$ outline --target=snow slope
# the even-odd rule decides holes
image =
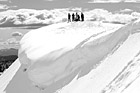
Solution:
[[[76,27],[78,27],[67,31],[66,30],[62,32],[61,26],[59,27],[61,30],[55,28],[51,29],[50,28],[49,26],[42,30],[41,29],[35,30],[30,32],[22,38],[21,43],[21,47],[19,50],[19,61],[28,65],[28,73],[29,77],[33,82],[44,86],[49,85],[54,82],[54,78],[56,82],[57,81],[67,76],[71,73],[72,73],[79,68],[84,64],[88,66],[90,63],[92,65],[103,59],[106,54],[110,52],[117,43],[119,43],[119,39],[121,39],[123,35],[129,35],[129,31],[126,32],[124,31],[125,34],[120,35],[121,31],[121,30],[116,31],[115,33],[110,32],[104,33],[109,35],[103,37],[98,39],[93,43],[92,43],[94,39],[94,33],[93,29],[87,29],[87,25],[86,28],[84,23],[78,23],[80,24],[75,23]],[[66,26],[65,29],[69,29],[69,26]],[[101,49],[103,53],[98,53]],[[113,44],[109,46],[108,47],[108,43]],[[96,60],[95,62],[91,62],[91,60]],[[113,39],[112,39],[115,35],[117,37]],[[37,38],[35,37],[40,36],[42,37]],[[90,54],[94,52],[96,54]],[[71,65],[67,68],[65,68],[69,65]],[[111,38],[112,41],[108,40]],[[117,34],[119,34],[119,38],[118,36]],[[114,39],[118,38],[118,40]],[[71,28],[75,26],[70,27]],[[78,28],[81,27],[80,29]],[[44,74],[47,73],[46,75]],[[86,64],[88,62],[88,64]]]
[[[9,81],[11,81],[14,76],[20,67],[21,64],[20,63],[18,59],[9,67],[10,68],[6,70],[0,77],[0,93],[3,93],[3,91],[6,87],[8,85]]]
[[[140,34],[139,34],[129,37],[129,38],[122,46],[111,55],[103,61],[102,60],[102,64],[95,69],[90,72],[87,76],[80,78],[82,79],[76,80],[71,84],[67,86],[63,89],[62,90],[60,93],[94,93],[115,93],[113,92],[103,92],[106,90],[110,90],[108,89],[103,90],[107,85],[108,84],[115,78],[128,63],[129,61],[133,59],[135,55],[139,52],[140,43],[139,42],[140,38]],[[121,93],[119,92],[114,92],[117,93]],[[114,89],[113,87],[112,91]],[[119,85],[118,87],[120,87]]]
[[[138,63],[140,56],[139,57],[140,51],[140,41],[139,43],[140,38],[140,34],[138,33],[130,36],[129,37],[114,53],[109,55],[106,59],[102,61],[102,64],[97,67],[97,68],[93,70],[87,75],[77,80],[75,79],[68,85],[63,88],[57,93],[120,93],[124,91],[127,87],[129,85],[137,78],[139,77],[140,70],[139,67],[139,61]],[[133,68],[130,69],[130,62],[134,65]],[[138,90],[139,88],[137,87],[139,86],[133,85],[133,89],[134,87],[135,86]],[[124,92],[127,93],[132,93],[132,91],[136,91],[136,90],[131,90],[131,92]],[[127,68],[127,69],[125,72],[124,69]],[[139,91],[135,92],[135,93],[139,93]],[[127,73],[129,72],[130,74]],[[138,82],[137,84],[139,84]],[[128,90],[130,90],[129,88]]]
[[[94,23],[88,23],[62,24],[58,24],[32,31],[25,35],[21,41],[21,47],[19,51],[19,59],[22,65],[18,71],[5,90],[6,90],[6,93],[47,93],[52,93],[59,89],[58,93],[108,93],[109,87],[111,83],[110,82],[117,76],[130,61],[138,55],[140,44],[139,42],[140,38],[140,34],[136,33],[139,28],[139,21],[135,22],[122,27],[120,26],[108,31],[103,30],[107,28],[102,28],[98,29],[91,26]],[[99,65],[100,61],[102,63]],[[24,69],[27,68],[27,71]],[[61,25],[66,25],[64,26]]]

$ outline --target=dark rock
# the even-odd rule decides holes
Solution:
[[[16,49],[10,48],[12,49],[4,49],[0,50],[0,72],[4,72],[5,70],[9,68],[9,66],[18,58],[17,54],[18,56],[18,50]]]

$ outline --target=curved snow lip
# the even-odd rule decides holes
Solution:
[[[107,33],[103,36],[102,37],[95,40],[91,40],[93,32],[89,34],[91,35],[85,35],[83,30],[80,34],[79,34],[76,28],[77,33],[73,33],[71,34],[68,32],[56,34],[59,27],[47,31],[45,31],[49,29],[44,28],[40,33],[36,30],[27,34],[28,37],[25,36],[21,41],[21,46],[21,50],[24,50],[27,57],[22,61],[27,61],[26,59],[28,59],[31,61],[31,65],[28,71],[29,78],[34,82],[38,84],[48,85],[51,83],[46,83],[51,81],[54,82],[65,77],[72,72],[77,69],[82,70],[78,77],[80,77],[86,74],[92,69],[93,65],[97,64],[108,54],[121,42],[123,42],[126,40],[130,33],[130,27],[126,25],[122,28],[119,29],[113,33]],[[63,56],[61,58],[62,53],[59,52],[49,53],[48,50],[51,51],[55,51],[59,49],[67,47],[69,48],[71,45],[71,51]],[[86,39],[88,38],[90,39],[86,40],[84,44],[81,44],[81,47],[74,49],[77,45],[85,39]],[[36,36],[36,35],[40,35],[41,37],[35,40]],[[44,40],[48,43],[41,42],[41,39],[43,42],[45,37],[48,37]],[[56,57],[59,59],[55,60],[55,58]],[[44,34],[39,34],[42,32]],[[70,31],[74,31],[76,30],[72,30]],[[25,46],[23,49],[22,48],[24,46]],[[50,26],[53,27],[53,26],[54,25]],[[87,41],[90,40],[90,42]],[[43,56],[45,57],[40,57]]]

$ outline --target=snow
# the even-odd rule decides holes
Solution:
[[[14,76],[20,67],[21,64],[20,63],[18,59],[10,66],[10,68],[5,71],[0,77],[0,93],[3,93],[3,91],[6,87],[8,85],[9,81],[11,81]]]
[[[58,93],[103,93],[112,93],[108,92],[110,84],[115,77],[119,75],[122,70],[127,66],[130,61],[134,59],[139,52],[140,42],[139,43],[140,38],[140,34],[136,32],[136,29],[139,29],[139,21],[136,21],[133,25],[129,24],[122,27],[122,25],[109,27],[104,26],[108,24],[102,24],[102,27],[97,27],[91,26],[93,22],[85,23],[87,22],[81,23],[73,23],[69,24],[65,23],[57,24],[45,27],[35,30],[31,31],[24,36],[20,42],[21,46],[19,50],[19,57],[20,63],[17,58],[16,65],[16,69],[12,66],[10,67],[11,71],[17,71],[14,78],[6,81],[10,82],[6,89],[5,89],[6,85],[0,90],[4,90],[8,93],[14,93],[15,90],[17,92],[25,89],[26,93],[53,93],[57,90]],[[6,72],[7,74],[3,74],[2,77],[9,75],[8,69]],[[94,69],[90,69],[93,64]],[[26,72],[22,71],[27,68]],[[22,62],[22,67],[19,66]],[[100,61],[102,63],[99,65]],[[117,92],[117,85],[116,90]],[[136,72],[137,75],[137,69]],[[18,87],[18,89],[15,88]],[[41,89],[41,91],[38,90]]]
[[[38,84],[45,85],[51,84],[49,82],[48,84],[46,81],[53,82],[52,78],[55,78],[55,77],[57,75],[60,77],[56,77],[57,78],[56,81],[57,81],[62,78],[66,77],[66,74],[71,73],[75,71],[75,69],[79,68],[79,65],[85,64],[87,61],[94,60],[98,60],[97,62],[107,54],[114,46],[118,41],[116,40],[114,44],[111,42],[113,41],[107,41],[111,43],[112,43],[112,46],[109,46],[109,49],[107,44],[105,44],[104,49],[100,44],[100,43],[105,42],[110,38],[110,35],[102,39],[96,40],[95,43],[97,40],[97,44],[96,43],[91,46],[95,46],[94,45],[98,48],[93,49],[91,53],[87,47],[86,49],[86,45],[83,45],[83,49],[79,47],[75,49],[76,46],[83,41],[85,42],[89,40],[95,32],[94,32],[91,28],[95,29],[92,27],[90,27],[90,29],[85,29],[83,28],[85,24],[83,23],[78,23],[80,24],[75,23],[76,27],[77,25],[76,31],[75,28],[67,31],[61,32],[59,32],[63,30],[62,29],[56,29],[55,31],[55,28],[51,29],[49,29],[50,27],[49,26],[42,30],[41,29],[37,30],[31,31],[25,35],[21,41],[21,47],[19,50],[19,54],[20,60],[23,64],[25,61],[28,65],[29,69],[28,74],[29,74],[29,78],[34,82]],[[70,61],[68,60],[72,60],[71,65],[70,69],[73,69],[70,71],[61,73],[65,70],[68,71],[64,68],[69,64]],[[99,49],[103,50],[103,52],[102,54],[97,52],[99,52]],[[90,54],[94,52],[98,54],[96,55],[92,55]],[[65,29],[69,29],[66,25]],[[99,48],[96,46],[98,43],[99,47]],[[78,56],[76,58],[76,54],[80,56]],[[50,73],[54,75],[54,76],[50,75]],[[101,56],[98,58],[99,54]],[[73,62],[74,62],[77,61],[76,63],[72,63]],[[47,74],[44,76],[45,72]],[[62,26],[60,24],[60,26],[59,28]],[[64,65],[60,65],[60,63],[62,64]],[[42,70],[40,69],[42,66]],[[117,34],[116,32],[114,35],[114,37],[116,33]],[[44,84],[45,82],[47,83],[46,84]],[[38,38],[35,37],[39,36],[38,37]],[[121,34],[120,37],[121,39]],[[46,42],[48,43],[43,43]],[[91,57],[94,56],[93,58]],[[78,59],[80,58],[81,60]],[[106,49],[107,47],[107,51]],[[55,70],[56,68],[56,72]]]
[[[140,68],[139,61],[140,63],[139,59],[140,61],[140,53],[139,48],[137,48],[139,52],[135,54],[136,55],[132,58],[134,59],[131,59],[121,72],[114,78],[114,81],[113,79],[107,87],[106,87],[104,91],[106,91],[103,93],[122,93],[126,91],[124,90],[129,90],[133,88],[130,87],[128,87],[133,85],[134,87],[133,82],[135,82],[138,77],[139,79]],[[137,87],[136,83],[135,86],[136,87]],[[138,93],[140,92],[136,92],[134,93]],[[140,39],[136,40],[137,41]]]
[[[139,93],[140,91],[140,87],[139,89],[140,83],[140,77],[138,77],[126,90],[125,89],[123,93]]]
[[[81,78],[73,83],[68,85],[69,86],[64,87],[60,93],[69,93],[68,91],[70,91],[70,93],[97,93],[101,93],[103,89],[114,77],[118,75],[121,70],[126,66],[129,61],[129,60],[133,59],[134,56],[139,52],[140,42],[139,43],[140,38],[140,34],[136,34],[129,37],[119,49],[112,55],[111,55],[103,61],[101,65],[94,70],[93,70],[86,76]]]
[[[87,25],[85,26],[82,25],[84,24],[76,24],[72,23],[71,25],[73,26],[69,26],[69,25],[65,23],[61,23],[59,24],[51,25],[47,27],[45,27],[35,30],[31,31],[24,36],[21,41],[20,44],[22,44],[21,49],[23,50],[19,50],[20,52],[20,53],[27,47],[28,47],[28,51],[27,49],[26,53],[30,60],[34,60],[41,59],[39,58],[46,54],[47,54],[52,51],[55,50],[62,48],[65,48],[61,51],[63,51],[61,54],[64,52],[68,51],[74,48],[77,44],[86,39],[86,38],[91,36],[91,35],[99,33],[105,30],[105,31],[109,29],[99,28],[96,27],[96,28],[89,26],[89,29]],[[114,27],[113,32],[116,29],[118,29],[118,27]],[[68,31],[63,31],[61,30],[66,30],[64,29],[71,29]],[[63,27],[66,26],[65,28],[61,28],[62,27]],[[57,31],[55,30],[53,29],[56,29],[58,30]],[[55,42],[59,42],[58,44]],[[77,27],[78,29],[74,28]],[[56,28],[60,28],[61,29],[58,29]],[[104,28],[106,26],[105,24]],[[46,42],[48,43],[43,43]],[[119,24],[118,26],[120,26]],[[79,28],[80,26],[80,30]],[[94,28],[94,32],[93,30]],[[36,44],[37,43],[39,44]]]

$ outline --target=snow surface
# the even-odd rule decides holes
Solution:
[[[72,81],[72,83],[67,86],[61,89],[59,93],[114,93],[114,91],[112,92],[104,92],[104,90],[103,90],[106,85],[110,83],[110,81],[114,79],[114,77],[118,75],[124,67],[128,64],[129,60],[133,59],[136,54],[140,51],[139,46],[140,48],[140,41],[139,43],[140,38],[140,34],[136,34],[131,36],[122,44],[119,49],[115,51],[116,52],[112,54],[103,61],[102,64],[95,69],[93,70],[87,75],[77,80],[76,79]],[[115,91],[115,93],[121,93],[117,91],[117,92]],[[140,71],[139,68],[138,71]],[[137,93],[139,92],[134,92]]]
[[[137,81],[139,81],[140,65],[139,66],[140,62],[139,64],[140,60],[139,62],[140,56],[140,52],[138,53],[137,53],[135,57],[128,63],[122,71],[122,72],[119,73],[118,76],[117,75],[113,81],[112,79],[112,82],[105,88],[104,93],[124,93],[122,92],[127,93],[132,93],[132,90],[136,92],[133,93],[139,93],[138,87],[140,87],[136,85],[139,83],[140,83],[140,82]],[[129,92],[127,91],[130,90]]]
[[[22,39],[20,43],[21,47],[19,51],[19,59],[22,64],[21,67],[18,65],[16,70],[18,70],[14,77],[10,82],[7,87],[5,86],[2,90],[6,87],[6,93],[47,93],[53,93],[57,91],[59,93],[111,93],[113,92],[108,92],[109,88],[108,87],[110,83],[128,64],[139,52],[140,42],[139,43],[140,38],[140,34],[138,33],[137,29],[139,29],[139,21],[134,22],[125,26],[120,26],[109,28],[105,28],[104,24],[100,27],[94,27],[92,22],[86,23],[87,22],[82,23],[78,23],[66,24],[67,23],[53,25],[35,30],[31,31],[25,35]],[[19,61],[18,60],[14,63],[17,65]],[[6,72],[10,75],[8,72],[9,68]],[[26,67],[27,71],[24,71]],[[1,76],[8,75],[6,74]]]
[[[14,76],[20,67],[21,64],[20,63],[18,59],[9,67],[10,68],[6,70],[0,77],[0,93],[3,93],[3,91],[6,87],[8,85],[9,81],[11,81]]]

